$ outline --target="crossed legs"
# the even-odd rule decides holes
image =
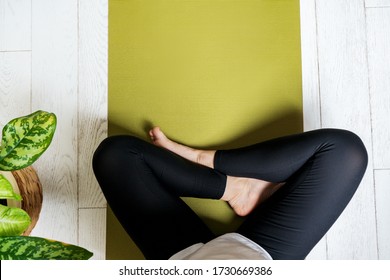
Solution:
[[[223,195],[220,199],[229,203],[229,204],[238,216],[246,216],[259,204],[264,201],[274,193],[284,183],[273,183],[259,179],[231,176],[227,176],[226,188]],[[159,127],[155,127],[149,132],[152,142],[156,145],[164,148],[188,160],[214,169],[214,159],[216,151],[214,150],[198,150],[175,142],[166,137]]]
[[[205,151],[195,150],[169,140],[158,128],[154,128],[150,133],[154,145],[130,136],[118,136],[105,139],[95,153],[93,163],[95,174],[110,206],[126,230],[148,259],[166,259],[175,253],[195,243],[208,241],[216,237],[179,197],[186,196],[226,200],[237,214],[248,217],[237,231],[257,243],[269,252],[274,259],[303,259],[336,220],[352,197],[364,173],[367,162],[367,155],[363,144],[357,136],[345,130],[325,129],[275,139],[243,148],[231,150]]]

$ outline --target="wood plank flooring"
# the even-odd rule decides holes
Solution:
[[[305,130],[323,127],[332,127],[349,129],[359,135],[365,143],[370,158],[367,171],[359,188],[352,201],[340,218],[309,256],[312,259],[389,259],[390,225],[389,213],[390,207],[381,198],[389,196],[390,179],[385,175],[390,171],[387,162],[390,154],[386,149],[390,141],[390,137],[388,121],[390,116],[389,81],[390,72],[389,67],[390,57],[389,38],[390,30],[389,26],[390,16],[389,1],[339,0],[301,0],[301,12],[302,24],[311,23],[312,27],[302,26],[302,50],[303,62],[312,62],[303,64],[303,98],[309,101],[305,103]],[[312,118],[320,121],[313,124]],[[315,33],[312,26],[316,27]],[[310,27],[312,32],[307,31]]]

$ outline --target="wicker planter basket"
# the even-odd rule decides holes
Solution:
[[[11,178],[9,178],[14,188],[15,192],[19,193],[22,197],[22,201],[17,203],[14,201],[6,201],[9,206],[19,207],[28,213],[32,221],[30,225],[22,235],[29,235],[35,226],[38,220],[42,206],[43,197],[42,194],[42,186],[35,170],[33,167],[29,166],[29,167],[19,170],[8,172],[12,174]]]

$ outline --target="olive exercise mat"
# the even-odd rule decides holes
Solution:
[[[243,146],[274,137],[303,131],[302,100],[299,0],[109,0],[109,92],[108,101],[109,135],[131,134],[148,140],[147,131],[153,126],[160,126],[167,136],[184,144],[200,148],[218,148],[223,149]],[[216,234],[234,230],[244,219],[236,217],[227,204],[221,201],[183,198]],[[142,255],[125,232],[109,209],[107,221],[107,259],[143,259]]]

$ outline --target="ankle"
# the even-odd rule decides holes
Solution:
[[[238,191],[238,187],[236,187],[240,185],[240,179],[239,177],[227,176],[225,192],[221,198],[221,200],[228,202],[234,198],[236,196],[237,196]]]
[[[210,168],[214,168],[214,159],[215,151],[211,150],[199,150],[197,151],[196,162],[199,164],[206,166]]]

